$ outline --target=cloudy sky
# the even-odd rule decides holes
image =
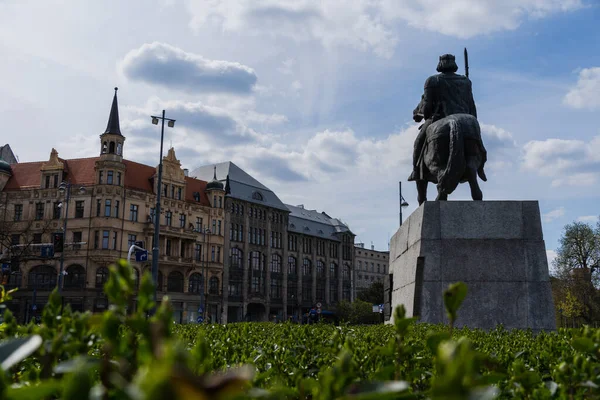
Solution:
[[[125,157],[149,164],[157,164],[159,132],[148,116],[165,108],[169,117],[177,119],[176,127],[167,131],[165,140],[188,168],[231,159],[277,193],[283,201],[325,211],[347,222],[360,240],[383,250],[398,227],[398,181],[404,181],[403,193],[409,204],[405,217],[417,207],[415,186],[406,182],[417,125],[410,119],[427,77],[434,73],[439,54],[454,53],[463,72],[462,49],[469,48],[470,74],[489,157],[488,182],[481,185],[487,200],[539,199],[548,253],[555,249],[563,226],[574,220],[595,221],[600,213],[600,129],[598,123],[600,104],[600,3],[596,0],[323,0],[190,0],[134,1],[7,0],[0,2],[0,50],[4,60],[0,64],[0,115],[4,127],[0,145],[8,141],[21,161],[45,160],[54,146],[64,158],[95,156],[99,151],[99,135],[105,128],[114,86],[118,86]],[[462,186],[451,199],[468,199],[468,189]]]

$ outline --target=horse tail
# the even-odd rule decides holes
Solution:
[[[450,130],[449,137],[449,155],[447,165],[439,180],[438,186],[447,194],[451,194],[456,188],[460,182],[465,170],[466,164],[464,145],[464,136],[462,126],[461,119],[452,116],[449,120],[449,126]]]

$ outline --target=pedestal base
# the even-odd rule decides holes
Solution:
[[[450,283],[462,281],[468,285],[468,294],[459,311],[456,326],[466,326],[473,328],[492,329],[501,324],[507,329],[556,330],[552,295],[538,201],[444,201],[439,202],[426,202],[414,212],[394,235],[390,244],[390,279],[386,286],[387,312],[393,311],[396,305],[404,304],[408,316],[418,316],[420,321],[432,323],[447,323],[442,294]]]

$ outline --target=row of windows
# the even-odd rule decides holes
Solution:
[[[35,205],[35,212],[34,216],[35,220],[43,220],[45,217],[45,202],[36,202]],[[16,222],[23,220],[23,204],[14,204],[14,211],[13,220]],[[52,216],[53,219],[60,219],[62,214],[62,202],[58,201],[53,203]],[[84,201],[76,201],[75,218],[83,218],[84,210]]]
[[[363,280],[364,279],[365,282],[375,282],[373,281],[381,282],[382,280],[381,276],[378,276],[366,275],[363,277],[363,275],[361,274],[358,275],[358,280],[359,282]]]
[[[179,200],[183,200],[183,188],[182,186],[178,186],[171,184],[172,185],[166,184],[162,184],[163,189],[162,192],[162,196],[166,198],[169,197],[173,199]]]
[[[256,251],[251,251],[248,258],[249,265],[251,270],[264,271],[266,264],[266,256],[260,252]],[[233,247],[230,251],[230,265],[232,269],[243,269],[243,253],[241,249]],[[270,272],[278,274],[282,272],[282,263],[281,256],[276,254],[271,257]],[[297,259],[293,256],[288,256],[288,276],[297,276]],[[302,276],[312,276],[312,261],[304,257],[302,265]],[[318,277],[325,277],[325,265],[323,261],[317,260],[315,272]],[[335,280],[338,276],[338,267],[335,262],[331,262],[329,266],[329,276]],[[350,280],[350,268],[347,264],[342,271],[342,276],[343,280]]]
[[[104,201],[101,199],[97,199],[96,206],[96,216],[99,217],[101,216],[118,218],[121,216],[119,215],[120,201],[119,200],[105,199]]]
[[[118,232],[113,230],[111,236],[111,231],[107,230],[100,231],[96,230],[94,233],[94,249],[108,249],[117,250],[117,244]]]
[[[33,268],[28,275],[28,288],[33,289],[50,290],[57,286],[57,272],[55,268],[46,265],[42,265]],[[84,267],[80,265],[71,265],[66,268],[66,273],[64,277],[63,288],[70,289],[85,288],[86,284],[86,273]],[[178,271],[172,271],[167,278],[167,291],[172,292],[184,292],[184,275]],[[205,290],[204,277],[199,273],[192,273],[188,280],[188,293],[200,294]],[[105,267],[99,267],[96,272],[94,286],[101,289],[107,281],[109,276],[109,270]],[[2,282],[8,287],[13,288],[22,286],[22,275],[21,270],[7,277],[6,282]],[[208,282],[208,293],[212,295],[219,295],[220,282],[218,277],[211,277]],[[139,271],[133,267],[135,287],[139,288]],[[160,270],[158,273],[158,287],[161,292],[163,289],[163,275]]]
[[[370,269],[369,266],[369,262],[364,261],[364,270],[367,271],[381,273],[386,273],[386,266],[385,264],[381,265],[382,264],[377,263],[375,269],[375,263],[373,262],[370,263]],[[363,270],[363,262],[359,260],[358,262],[358,266],[357,270]]]
[[[369,256],[374,257],[376,256],[378,258],[382,257],[385,261],[386,257],[386,255],[375,254],[373,253],[370,254],[365,251],[365,256],[371,255]],[[358,255],[360,255],[363,253],[360,251],[358,251]]]
[[[282,248],[282,239],[283,233],[279,232],[272,231],[271,233],[270,244],[272,248]]]
[[[264,246],[266,242],[266,230],[261,228],[249,227],[249,230],[248,235],[250,244],[262,245]]]
[[[230,240],[233,241],[239,242],[243,242],[244,232],[244,228],[242,224],[232,223],[231,222],[230,231]]]
[[[51,188],[58,188],[59,184],[59,174],[56,174],[50,175],[49,174],[44,176],[44,186],[42,186],[46,189]],[[51,183],[53,183],[52,187]]]
[[[121,186],[122,182],[122,173],[118,171],[117,171],[115,175],[115,171],[110,170],[106,171],[99,171],[99,176],[98,183],[101,184],[114,185]],[[106,172],[106,181],[105,178],[105,172]]]

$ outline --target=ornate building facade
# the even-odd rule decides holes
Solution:
[[[216,164],[216,177],[224,182],[225,192],[225,225],[229,231],[224,240],[227,256],[224,261],[223,320],[231,322],[251,320],[285,320],[292,315],[298,318],[320,302],[323,309],[333,309],[339,300],[353,301],[352,273],[354,262],[354,235],[347,225],[325,213],[285,204],[270,190],[232,162]],[[211,176],[213,166],[205,166],[192,171],[190,175],[205,180]]]
[[[3,282],[7,288],[19,288],[8,307],[23,322],[38,315],[50,292],[57,285],[60,255],[51,251],[53,233],[63,230],[64,210],[69,210],[64,248],[63,300],[75,310],[102,311],[108,306],[103,286],[108,276],[108,266],[120,258],[126,258],[131,244],[141,241],[148,250],[152,250],[157,186],[157,168],[124,159],[125,139],[120,130],[116,90],[107,127],[100,136],[98,157],[63,160],[53,148],[48,161],[11,164],[0,161],[0,247],[3,265]],[[162,201],[160,223],[158,298],[168,295],[173,304],[176,322],[195,322],[201,304],[207,304],[207,310],[214,320],[219,320],[223,278],[223,262],[225,258],[224,191],[221,185],[190,178],[177,159],[173,147],[163,159]],[[151,268],[150,261],[132,262],[138,282],[140,274]],[[67,208],[65,191],[59,190],[62,182],[70,184],[70,200]]]
[[[171,148],[163,159],[162,188],[157,187],[158,168],[124,159],[125,139],[120,128],[116,90],[106,129],[100,136],[97,158],[61,159],[53,148],[47,161],[10,164],[0,159],[0,260],[3,264],[2,279],[6,288],[19,288],[7,306],[20,321],[28,321],[39,315],[50,293],[59,283],[60,255],[65,258],[62,291],[64,302],[76,310],[102,311],[109,306],[102,288],[108,277],[108,266],[120,258],[126,258],[131,245],[141,241],[149,252],[147,261],[132,261],[136,278],[151,268],[156,197],[157,191],[161,190],[158,297],[168,296],[173,305],[175,322],[196,322],[201,306],[214,322],[298,318],[320,302],[322,309],[333,309],[339,300],[353,301],[354,235],[347,225],[325,213],[285,204],[269,189],[231,162],[203,166],[188,174]],[[67,225],[63,252],[51,252],[54,233],[62,231],[67,210]],[[61,183],[69,185],[67,190],[61,190]]]
[[[356,294],[370,287],[375,282],[379,282],[383,283],[385,278],[388,274],[389,260],[389,251],[376,251],[372,245],[370,249],[365,248],[364,243],[357,243],[355,246],[355,260],[354,269]]]

